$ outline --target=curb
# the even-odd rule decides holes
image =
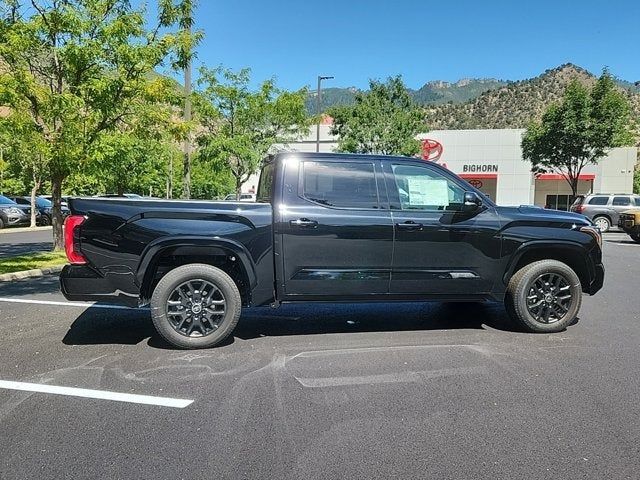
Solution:
[[[36,278],[55,273],[59,273],[62,269],[63,265],[49,267],[41,269],[36,269],[14,272],[0,275],[0,282],[8,282],[26,279],[31,278]]]

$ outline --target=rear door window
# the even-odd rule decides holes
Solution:
[[[630,197],[617,196],[613,198],[613,206],[629,206],[631,205],[631,201]]]
[[[374,163],[348,162],[327,162],[309,161],[302,163],[302,197],[312,202],[329,207],[361,209],[380,208]]]
[[[336,162],[304,161],[302,165],[302,172],[301,193],[302,197],[312,202],[329,207],[360,209],[379,209],[379,199],[377,182],[375,172],[374,163],[354,162]]]
[[[609,198],[610,197],[602,196],[598,196],[591,198],[588,203],[590,205],[607,205]]]

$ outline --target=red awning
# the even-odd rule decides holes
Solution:
[[[566,180],[563,176],[559,174],[540,174],[536,176],[536,180]],[[596,176],[595,174],[581,174],[578,176],[578,180],[588,181],[590,180],[594,180]]]
[[[466,180],[473,179],[497,179],[498,175],[494,173],[461,173],[463,174],[458,174],[459,177]]]

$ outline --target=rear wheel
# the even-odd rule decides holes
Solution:
[[[634,234],[630,234],[630,236],[636,243],[640,243],[640,233],[632,233]]]
[[[514,274],[509,283],[505,300],[505,305],[511,318],[519,323],[529,332],[544,333],[557,332],[563,330],[575,320],[581,305],[582,295],[582,290],[579,278],[569,266],[561,262],[553,260],[542,260],[525,266]]]
[[[2,218],[0,216],[0,229],[3,229],[5,226],[5,224]]]
[[[207,264],[190,264],[174,268],[162,278],[154,290],[151,300],[151,312],[154,325],[159,334],[174,346],[189,349],[213,347],[223,341],[234,329],[239,319],[241,311],[241,297],[235,282],[223,271]]]
[[[40,221],[40,225],[43,226],[50,226],[51,224],[51,218],[47,215],[42,215]]]
[[[611,222],[608,218],[604,216],[600,216],[593,219],[594,224],[600,229],[601,232],[607,232],[611,227]]]

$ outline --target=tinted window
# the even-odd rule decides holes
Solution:
[[[630,197],[614,197],[612,202],[613,206],[629,206],[631,203]]]
[[[257,202],[270,202],[272,198],[272,193],[274,177],[275,167],[275,162],[265,164],[262,170],[258,184],[257,197]]]
[[[584,201],[585,197],[582,195],[578,195],[575,199],[571,206],[573,207],[581,205]]]
[[[16,197],[15,200],[16,203],[26,205],[30,205],[30,199],[26,199],[21,197]]]
[[[431,169],[409,165],[392,165],[402,210],[460,210],[464,202],[464,189],[440,173]]]
[[[339,162],[323,162],[307,161],[302,163],[303,169],[302,196],[309,200],[327,206],[360,209],[378,208],[378,192],[373,163]]]
[[[594,197],[589,200],[588,204],[593,205],[605,205],[608,203],[609,197],[599,196],[598,197]]]

